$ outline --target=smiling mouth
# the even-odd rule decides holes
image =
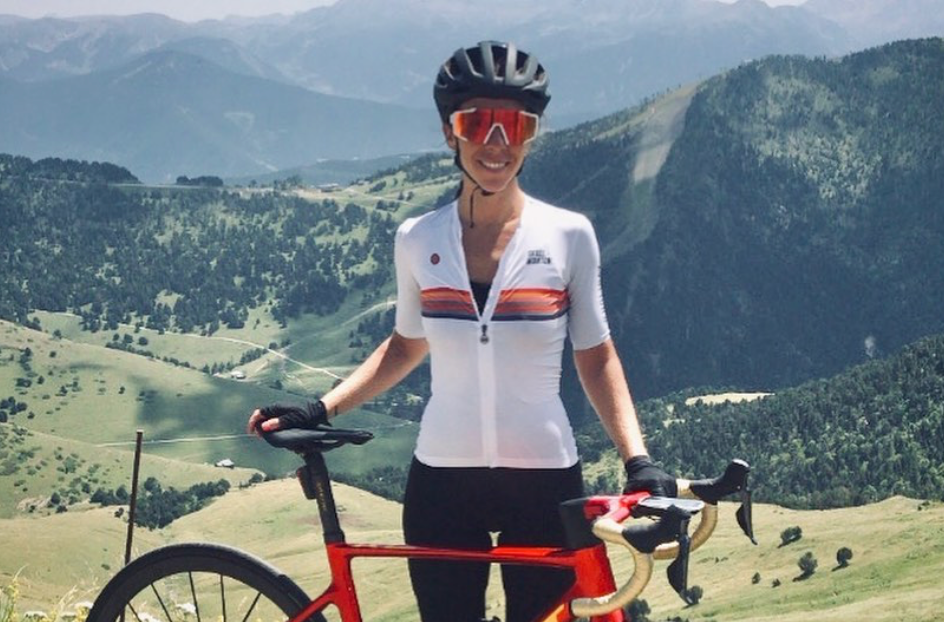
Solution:
[[[500,170],[508,166],[510,162],[492,162],[483,160],[479,160],[480,164],[487,169],[492,170]]]

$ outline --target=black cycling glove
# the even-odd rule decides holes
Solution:
[[[302,428],[307,429],[315,429],[323,425],[329,425],[327,409],[322,400],[310,402],[303,406],[299,406],[275,404],[260,409],[265,419],[278,418],[280,429]]]
[[[659,467],[652,463],[648,456],[643,455],[633,457],[626,461],[625,466],[627,481],[623,493],[628,493],[642,491],[649,491],[653,496],[670,497],[677,497],[678,492],[676,479],[666,473]]]

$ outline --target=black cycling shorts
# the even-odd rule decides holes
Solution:
[[[403,526],[406,543],[415,545],[485,549],[493,545],[492,534],[498,533],[498,544],[564,547],[566,540],[557,506],[563,501],[583,496],[581,464],[563,469],[475,468],[440,468],[427,466],[414,458],[406,487],[403,512]],[[488,578],[487,563],[409,560],[410,574],[423,622],[479,622],[485,618],[485,595]],[[502,565],[502,577],[506,600],[506,622],[529,622],[542,612],[574,582],[572,570],[511,565]]]

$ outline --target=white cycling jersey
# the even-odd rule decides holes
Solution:
[[[462,467],[564,468],[574,465],[578,458],[573,434],[559,394],[562,353],[567,332],[576,351],[597,346],[609,337],[599,280],[600,255],[592,225],[585,216],[527,197],[517,230],[502,255],[484,310],[480,313],[473,298],[463,250],[457,201],[402,224],[397,231],[395,250],[397,285],[396,331],[405,338],[426,338],[430,349],[431,395],[423,414],[415,457],[429,466]]]

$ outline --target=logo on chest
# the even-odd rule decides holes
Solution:
[[[527,254],[527,258],[526,265],[543,264],[551,264],[552,262],[551,258],[544,249],[537,249],[535,250],[529,250]]]

